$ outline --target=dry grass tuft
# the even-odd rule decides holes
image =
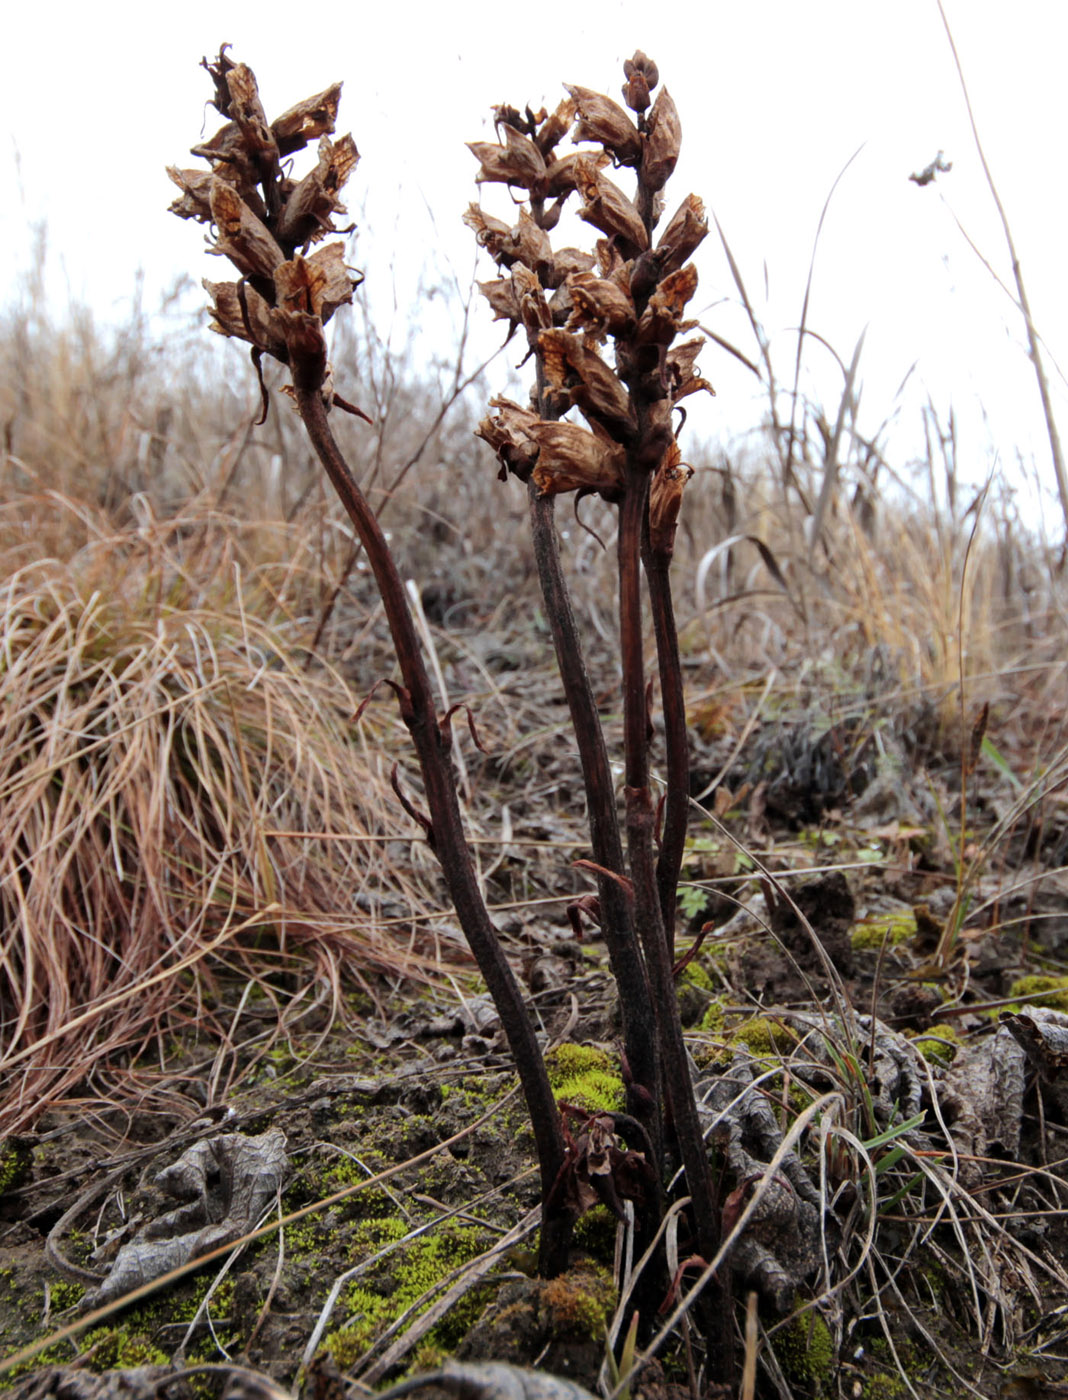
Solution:
[[[388,709],[376,705],[354,726],[359,697],[335,669],[302,670],[299,642],[307,626],[291,621],[283,567],[257,568],[247,546],[254,531],[225,516],[192,510],[171,520],[111,531],[99,515],[52,493],[9,503],[4,522],[7,552],[0,617],[0,913],[5,931],[0,960],[0,1131],[18,1131],[50,1101],[76,1093],[81,1103],[102,1105],[162,1081],[169,1035],[196,1022],[209,1044],[229,1035],[219,984],[238,978],[274,1006],[274,1037],[296,1022],[328,1025],[342,1009],[342,980],[371,992],[381,976],[421,977],[438,965],[417,922],[438,900],[408,856],[409,823],[389,792]],[[68,562],[47,558],[27,563],[39,524],[50,512],[79,519],[87,540]],[[301,542],[277,525],[266,543],[276,559],[301,560]]]

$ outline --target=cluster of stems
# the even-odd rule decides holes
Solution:
[[[463,825],[451,755],[450,716],[436,707],[407,595],[388,544],[331,431],[330,411],[359,412],[335,390],[324,327],[357,285],[336,241],[339,193],[359,157],[349,135],[333,142],[340,84],[267,121],[252,72],[223,51],[207,68],[224,126],[194,151],[210,168],[169,172],[182,191],[172,211],[210,227],[214,250],[235,265],[238,281],[205,284],[212,301],[213,330],[249,343],[257,368],[266,353],[289,367],[293,396],[312,444],[358,534],[379,589],[398,660],[399,680],[390,681],[419,759],[425,812],[403,799],[426,833],[473,954],[492,996],[520,1076],[537,1146],[542,1188],[539,1270],[548,1277],[564,1269],[581,1193],[572,1188],[578,1172],[617,1207],[626,1183],[604,1181],[605,1164],[641,1158],[645,1174],[629,1175],[641,1241],[654,1235],[673,1166],[683,1165],[698,1253],[710,1259],[719,1244],[719,1206],[690,1080],[673,978],[675,900],[686,830],[688,779],[683,689],[668,574],[687,468],[682,464],[674,430],[678,400],[707,386],[694,369],[700,338],[676,343],[698,278],[688,259],[708,230],[700,201],[690,195],[654,238],[682,137],[677,112],[652,63],[640,52],[625,64],[625,109],[603,95],[575,86],[554,113],[496,109],[499,144],[474,143],[482,182],[500,182],[523,194],[516,225],[509,225],[472,206],[466,217],[502,274],[482,287],[497,315],[524,329],[537,372],[530,406],[499,400],[479,430],[509,472],[526,483],[539,576],[582,761],[599,918],[619,992],[628,1094],[627,1110],[582,1136],[590,1159],[580,1162],[553,1097],[533,1022],[483,899]],[[625,738],[623,822],[558,549],[552,506],[561,491],[595,492],[618,508],[619,621]],[[643,653],[643,573],[653,617],[666,745],[664,796],[656,799],[650,773],[650,702]],[[549,235],[573,195],[581,218],[600,232],[594,253],[552,249]],[[725,1289],[704,1310],[713,1351],[730,1344]],[[291,177],[285,159],[314,139],[319,141],[317,166],[299,182]],[[634,170],[637,190],[630,199],[604,173],[612,166]],[[557,146],[570,134],[579,148],[558,155]],[[563,418],[573,408],[584,422]]]

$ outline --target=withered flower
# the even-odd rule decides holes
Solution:
[[[612,280],[595,277],[592,272],[580,272],[570,275],[567,285],[573,308],[566,329],[590,331],[601,340],[606,334],[621,335],[634,328],[635,308],[632,299]]]
[[[651,296],[637,328],[636,339],[639,343],[669,345],[680,331],[691,328],[696,323],[683,321],[684,309],[696,290],[698,279],[696,268],[690,263],[662,278]]]
[[[270,279],[278,266],[285,261],[285,255],[274,237],[232,186],[219,179],[213,179],[210,189],[211,217],[219,233],[213,251],[228,258],[243,275]]]
[[[301,150],[312,141],[334,133],[342,87],[342,83],[335,83],[320,93],[294,105],[273,122],[271,126],[280,154],[286,156]]]
[[[659,191],[674,172],[681,146],[681,125],[676,107],[667,90],[662,89],[649,116],[645,147],[642,157],[641,168],[643,181],[650,190]]]
[[[335,143],[325,136],[320,140],[318,165],[297,184],[288,198],[278,224],[278,238],[292,248],[321,240],[326,234],[337,231],[331,219],[334,213],[345,214],[345,209],[337,197],[359,159],[359,154],[350,134]]]
[[[573,135],[574,142],[591,141],[601,145],[611,152],[620,164],[633,165],[642,157],[642,141],[640,133],[625,111],[609,97],[584,87],[566,85],[580,116]]]
[[[467,143],[468,147],[480,162],[480,169],[476,178],[479,183],[503,183],[528,189],[539,189],[546,173],[545,161],[539,149],[530,138],[506,123],[502,123],[501,128],[505,135],[506,144],[502,146],[494,143],[480,142]]]
[[[493,312],[493,320],[508,320],[512,330],[521,321],[521,314],[512,278],[503,278],[478,283],[479,289],[488,302]]]
[[[553,162],[546,170],[544,185],[546,196],[553,198],[565,197],[576,189],[577,171],[578,162],[589,162],[599,169],[607,166],[610,162],[610,156],[604,151],[592,152],[585,150],[567,154]]]
[[[229,114],[240,129],[244,150],[251,160],[259,179],[271,178],[278,169],[279,151],[260,99],[254,74],[245,64],[237,63],[226,73],[226,80],[230,96]]]
[[[532,270],[522,264],[517,264],[512,270],[512,283],[514,297],[519,310],[520,317],[529,337],[533,339],[542,330],[552,326],[552,316],[539,278]]]
[[[169,211],[180,217],[206,223],[211,221],[210,193],[213,176],[210,171],[191,170],[168,166],[167,173],[172,182],[177,185],[182,192],[181,196],[173,201],[169,207]]]
[[[708,233],[708,225],[703,203],[697,196],[689,194],[666,225],[656,246],[657,257],[662,275],[676,270],[686,262]]]
[[[665,362],[665,371],[670,381],[672,402],[677,402],[684,397],[696,392],[705,391],[714,396],[715,391],[712,385],[697,374],[695,360],[706,344],[702,338],[695,338],[669,350]]]
[[[463,216],[463,222],[474,231],[479,246],[485,248],[498,265],[505,268],[510,267],[516,260],[510,246],[511,227],[503,221],[485,213],[477,204],[471,203]]]
[[[538,225],[525,208],[521,207],[518,222],[510,231],[511,244],[516,260],[535,273],[548,270],[552,265],[552,248],[547,233]]]
[[[321,390],[327,402],[337,402],[329,385],[324,327],[339,306],[351,301],[354,284],[340,243],[325,245],[306,258],[295,253],[334,231],[333,215],[344,211],[338,196],[359,157],[350,135],[331,142],[341,88],[338,83],[288,110],[274,124],[267,121],[252,70],[228,58],[224,47],[214,64],[203,62],[215,85],[214,105],[229,120],[210,140],[193,149],[213,166],[210,174],[171,168],[168,173],[183,193],[171,206],[174,214],[212,224],[217,234],[213,251],[228,258],[243,277],[240,282],[205,282],[212,302],[212,330],[250,343],[257,368],[264,352],[289,365],[296,386]],[[320,137],[317,168],[297,182],[281,172],[279,160]]]
[[[275,287],[280,306],[284,309],[302,310],[316,317],[325,325],[340,305],[351,302],[352,284],[344,258],[343,245],[333,242],[305,258],[298,255],[278,268],[275,274]]]
[[[496,414],[487,417],[480,422],[475,434],[488,444],[498,457],[502,465],[500,476],[503,481],[510,471],[522,480],[527,481],[537,460],[539,449],[530,431],[541,422],[539,415],[503,397],[495,397],[490,402],[491,409],[497,410]]]
[[[589,160],[581,158],[575,164],[576,188],[585,202],[579,211],[580,217],[620,243],[625,256],[631,257],[649,246],[648,233],[637,209],[631,200]]]
[[[561,286],[574,273],[591,271],[596,263],[593,255],[571,247],[567,247],[554,252],[553,263],[549,286],[555,288]]]
[[[670,445],[652,479],[650,490],[649,515],[650,542],[654,551],[668,558],[672,555],[684,487],[694,474],[694,468],[681,462],[681,450],[674,440]]]
[[[562,99],[551,116],[546,116],[543,110],[539,115],[533,139],[544,157],[548,159],[549,154],[570,129],[575,119],[575,105],[571,98]]]
[[[546,380],[561,406],[576,405],[590,422],[601,424],[616,442],[628,442],[637,431],[637,418],[629,395],[617,376],[595,352],[584,345],[581,339],[562,330],[554,328],[541,332],[537,340],[537,347],[542,359]]]
[[[246,341],[256,349],[285,362],[288,356],[281,315],[251,285],[228,282],[215,283],[205,279],[203,285],[212,301],[210,329],[218,334]]]
[[[539,449],[533,472],[534,483],[544,496],[581,489],[597,491],[609,499],[617,499],[622,489],[624,474],[624,453],[622,447],[601,441],[588,429],[572,423],[539,421],[527,430]]]

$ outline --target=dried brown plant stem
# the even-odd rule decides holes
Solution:
[[[666,1101],[690,1192],[700,1251],[711,1260],[719,1246],[720,1231],[715,1192],[688,1067],[653,855],[653,835],[656,813],[650,788],[647,733],[648,717],[644,679],[641,602],[641,541],[648,512],[650,475],[646,467],[629,452],[619,530],[619,606],[624,705],[626,823],[630,871],[634,886],[634,913],[645,956],[663,1060]],[[714,1326],[704,1328],[710,1351],[718,1345],[723,1349],[713,1362],[713,1375],[732,1375],[732,1327],[728,1299],[719,1287]]]
[[[657,1106],[660,1102],[661,1066],[647,977],[636,938],[632,904],[623,882],[626,869],[615,789],[603,728],[590,682],[579,630],[561,560],[555,521],[555,499],[527,481],[534,558],[560,676],[578,748],[586,798],[590,845],[594,862],[606,872],[597,876],[601,926],[618,990],[625,1052],[628,1060],[627,1109],[649,1132],[658,1154],[662,1147],[662,1125]],[[543,369],[538,357],[536,394],[539,413],[548,422],[560,416],[546,391]]]
[[[650,1006],[648,982],[636,942],[632,909],[622,881],[625,865],[614,787],[603,731],[589,679],[574,612],[560,560],[553,499],[529,485],[532,539],[539,582],[554,644],[560,674],[579,751],[585,789],[591,849],[594,862],[610,874],[597,876],[601,925],[618,990],[623,1027],[623,1039],[629,1066],[628,1109],[645,1127],[659,1147],[661,1129],[648,1105],[656,1102],[660,1074],[655,1025]]]
[[[298,407],[313,446],[361,540],[381,596],[404,683],[399,693],[401,712],[419,757],[427,805],[432,816],[431,840],[459,920],[499,1015],[518,1069],[535,1136],[541,1177],[544,1214],[540,1238],[539,1273],[550,1278],[566,1268],[572,1221],[562,1201],[551,1201],[551,1189],[564,1165],[565,1149],[561,1122],[531,1021],[480,892],[466,839],[450,763],[447,733],[442,732],[404,587],[381,526],[359,488],[333,436],[319,387],[303,385],[293,376]]]
[[[657,882],[669,955],[674,959],[674,935],[678,886],[684,853],[689,811],[689,757],[684,688],[675,615],[669,575],[671,554],[650,544],[647,518],[643,529],[642,558],[647,582],[655,635],[664,723],[666,780],[659,853],[657,863]]]

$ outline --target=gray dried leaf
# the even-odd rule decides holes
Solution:
[[[146,1225],[133,1240],[121,1248],[106,1279],[95,1292],[85,1295],[85,1308],[103,1305],[218,1247],[223,1246],[254,1229],[281,1188],[288,1173],[285,1134],[277,1128],[255,1137],[229,1133],[193,1144],[179,1159],[157,1175],[155,1184],[182,1204]]]
[[[463,1400],[593,1400],[591,1393],[571,1380],[546,1373],[500,1362],[466,1363],[449,1360],[440,1370],[410,1378],[379,1394],[376,1400],[396,1400],[422,1388],[433,1386],[443,1388]]]

